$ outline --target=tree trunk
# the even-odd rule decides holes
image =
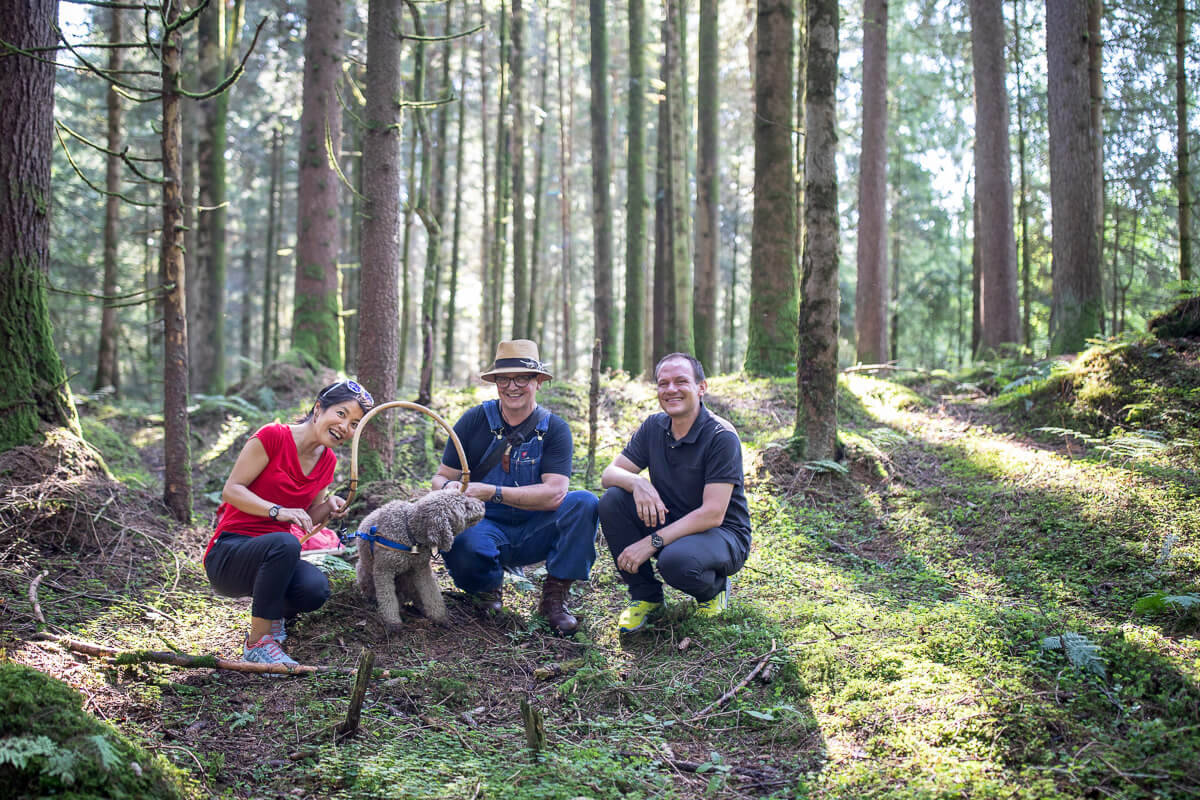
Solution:
[[[360,330],[372,332],[370,336],[360,336],[357,357],[359,379],[371,390],[378,404],[396,399],[398,360],[397,320],[399,311],[397,273],[399,263],[400,187],[400,53],[398,5],[387,0],[371,0],[368,11],[365,129],[362,160],[371,167],[363,173],[364,217],[362,228]],[[359,475],[381,477],[392,462],[394,447],[390,417],[368,427],[362,436],[367,449]]]
[[[251,371],[250,361],[252,352],[253,302],[254,295],[253,286],[254,268],[253,255],[249,245],[250,239],[248,230],[246,231],[243,254],[242,273],[241,312],[240,317],[239,380],[243,385],[248,381]]]
[[[493,221],[495,232],[492,241],[491,263],[492,269],[489,286],[492,315],[489,326],[490,336],[484,344],[484,352],[491,352],[497,340],[503,339],[503,310],[510,304],[505,301],[505,276],[508,248],[508,225],[511,218],[511,133],[507,116],[509,88],[508,56],[509,44],[508,17],[502,0],[499,12],[499,96],[497,116],[496,161],[495,167],[496,183]]]
[[[274,127],[272,131],[270,174],[268,193],[268,218],[266,236],[266,250],[264,259],[263,294],[263,335],[261,353],[261,361],[264,371],[275,355],[272,345],[277,336],[278,316],[278,300],[276,294],[277,252],[279,245],[278,241],[280,186],[282,178],[282,133],[279,127]]]
[[[622,367],[630,377],[639,376],[644,368],[643,353],[645,304],[646,218],[646,187],[645,164],[646,150],[645,111],[647,87],[645,83],[645,0],[630,0],[628,12],[629,50],[629,78],[627,136],[627,182],[624,333]]]
[[[792,0],[759,0],[756,23],[754,208],[752,213],[750,306],[745,371],[757,375],[785,375],[795,367],[797,354],[796,197],[792,176],[794,167],[791,131],[794,95],[792,77],[794,38],[794,13]]]
[[[991,353],[999,354],[1020,344],[1020,310],[1017,291],[1016,245],[1014,236],[1008,103],[1005,81],[1007,67],[1004,48],[1005,32],[1001,0],[970,0],[976,117],[975,134],[975,189],[980,226],[977,230],[980,254],[982,347]]]
[[[495,333],[491,328],[493,297],[491,289],[491,276],[492,222],[488,214],[490,193],[489,188],[490,174],[488,131],[489,123],[489,92],[487,52],[488,24],[484,1],[479,2],[480,25],[485,28],[479,34],[480,133],[481,175],[481,206],[484,213],[481,225],[480,280],[482,291],[480,314],[478,351],[484,353],[494,346]]]
[[[0,451],[37,440],[43,427],[67,427],[79,435],[79,427],[63,365],[54,346],[46,297],[46,279],[49,263],[49,225],[54,107],[54,81],[53,50],[48,50],[41,59],[12,55],[0,59],[0,137],[0,349],[6,356],[0,360]],[[0,14],[0,40],[27,51],[56,45],[57,0],[25,0],[19,12]]]
[[[1022,80],[1024,73],[1024,59],[1022,45],[1021,13],[1024,6],[1024,0],[1016,0],[1014,15],[1014,53],[1017,100],[1019,191],[1018,209],[1021,245],[1021,256],[1022,340],[1032,351],[1033,341],[1031,301],[1032,289],[1031,279],[1032,259],[1030,251],[1028,194],[1029,190],[1026,150],[1027,145],[1025,96]]]
[[[1188,94],[1186,64],[1186,54],[1189,41],[1189,30],[1185,0],[1176,0],[1175,81],[1176,91],[1177,141],[1177,177],[1179,244],[1180,259],[1179,264],[1180,281],[1187,285],[1192,279],[1191,263],[1192,241],[1191,228],[1192,206],[1190,188],[1190,158],[1188,118]]]
[[[863,0],[863,125],[858,193],[859,214],[857,244],[857,276],[855,314],[856,356],[860,363],[874,364],[886,360],[889,352],[888,343],[887,310],[889,300],[887,242],[887,106],[888,0]]]
[[[901,241],[899,226],[894,226],[891,235],[891,245],[889,252],[891,263],[890,293],[891,297],[890,314],[890,328],[888,342],[891,361],[899,361],[899,350],[898,346],[900,317]]]
[[[605,0],[589,0],[590,46],[590,110],[592,158],[592,217],[594,258],[593,273],[594,277],[595,335],[601,342],[601,369],[615,369],[618,365],[616,341],[617,320],[613,292],[612,254],[613,220],[610,192],[609,111],[609,74]]]
[[[1092,186],[1095,199],[1097,242],[1097,270],[1102,265],[1105,235],[1105,190],[1103,168],[1103,146],[1104,142],[1103,113],[1104,96],[1103,91],[1103,61],[1102,32],[1103,0],[1088,0],[1088,50],[1089,64],[1088,68],[1091,126],[1095,157],[1093,161]],[[1099,315],[1102,332],[1104,328],[1103,301],[1101,297],[1101,311]]]
[[[345,24],[342,0],[307,0],[307,31],[304,51],[303,104],[300,124],[296,259],[292,335],[292,347],[309,355],[319,364],[340,371],[343,366],[343,340],[338,274],[338,261],[341,249],[341,232],[339,215],[333,212],[339,208],[340,182],[335,170],[337,158],[341,148],[342,114],[336,91],[342,72],[342,34]]]
[[[106,188],[104,238],[104,276],[102,292],[108,299],[119,292],[118,258],[117,250],[120,233],[120,186],[122,161],[118,154],[121,150],[122,106],[116,88],[110,85],[107,89],[107,129]],[[106,299],[102,312],[96,373],[93,383],[93,391],[109,388],[116,394],[120,392],[118,344],[119,337],[117,311],[113,300]],[[122,10],[115,8],[110,10],[111,22],[109,41],[115,44],[123,41]],[[122,70],[123,48],[114,47],[109,50],[108,69],[112,75]]]
[[[512,0],[512,21],[511,46],[509,53],[510,75],[511,139],[513,247],[512,338],[529,338],[530,332],[527,326],[529,314],[530,292],[528,269],[527,226],[525,211],[526,180],[525,175],[525,149],[524,44],[526,23],[522,0]]]
[[[574,122],[574,92],[569,92],[564,80],[564,65],[562,21],[560,16],[556,32],[557,59],[558,63],[557,80],[559,107],[560,203],[562,247],[561,286],[561,375],[567,378],[573,371],[573,273],[574,267],[570,196],[570,168],[574,162],[570,136]],[[567,74],[574,75],[573,41],[568,37],[566,65]],[[572,0],[568,20],[573,26],[575,6]],[[562,112],[563,107],[568,110],[565,116]]]
[[[412,263],[412,234],[418,198],[422,189],[422,178],[417,160],[417,151],[420,135],[409,137],[406,161],[408,172],[403,215],[400,261],[400,311],[399,315],[400,331],[398,358],[397,386],[402,389],[405,385],[408,373],[407,369],[410,359],[412,320],[411,273]],[[422,85],[420,58],[414,55],[414,77],[411,83],[416,86]],[[419,108],[414,115],[420,127]]]
[[[717,304],[720,186],[718,108],[719,55],[718,48],[718,0],[700,0],[699,25],[699,77],[697,91],[697,109],[698,143],[696,184],[697,188],[695,219],[695,277],[694,300],[695,330],[695,356],[713,372],[719,369],[717,345],[719,338],[719,322]]]
[[[838,73],[839,15],[837,0],[808,0],[807,120],[805,167],[805,233],[799,323],[797,376],[799,392],[797,433],[804,437],[806,460],[833,459],[836,453],[837,425],[837,355],[839,295],[838,281],[839,243],[836,160],[837,138],[836,113],[836,89]]]
[[[693,305],[694,299],[691,249],[688,157],[689,123],[691,118],[686,109],[686,82],[687,62],[683,52],[683,39],[686,28],[685,0],[666,0],[665,52],[667,65],[666,98],[669,121],[669,176],[670,212],[668,219],[671,230],[669,257],[673,279],[671,289],[673,314],[666,336],[667,351],[692,353],[694,349]]]
[[[544,298],[552,296],[550,282],[541,275],[543,248],[542,233],[545,222],[543,214],[545,187],[545,133],[547,113],[541,113],[536,126],[534,150],[535,154],[532,223],[530,250],[528,319],[525,327],[531,338],[542,343],[548,353],[554,352],[543,344],[547,313],[551,306]],[[543,26],[543,41],[539,70],[539,91],[538,108],[545,112],[548,106],[548,43],[545,39],[545,30]]]
[[[726,311],[725,334],[722,350],[722,359],[721,372],[728,373],[736,370],[736,342],[738,298],[737,289],[739,274],[741,219],[741,206],[740,165],[735,164],[733,187],[733,224],[731,232],[731,245],[729,277],[726,289],[724,306]]]
[[[1087,339],[1101,331],[1102,302],[1098,263],[1095,199],[1093,188],[1094,140],[1090,132],[1090,108],[1087,41],[1087,0],[1047,0],[1046,12],[1049,124],[1049,159],[1051,184],[1053,271],[1050,354],[1074,352],[1085,348]]]
[[[462,181],[466,108],[465,98],[467,74],[467,57],[468,49],[465,45],[460,46],[460,79],[459,102],[455,104],[457,111],[457,124],[455,158],[454,212],[447,311],[443,356],[443,381],[449,384],[452,380],[456,350],[455,341],[458,304],[457,296],[460,262],[461,225],[462,207]]]
[[[183,259],[182,167],[181,158],[181,116],[179,31],[175,29],[180,11],[179,4],[167,4],[165,18],[168,29],[160,47],[163,82],[162,106],[163,222],[161,236],[161,274],[166,285],[173,287],[163,295],[164,343],[163,377],[164,449],[164,502],[176,520],[183,523],[191,522],[192,494],[189,420],[187,411],[188,389],[188,333],[187,328],[185,274]]]

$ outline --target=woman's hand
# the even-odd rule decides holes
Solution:
[[[276,519],[282,521],[291,523],[296,525],[307,533],[313,528],[313,522],[310,516],[305,510],[296,508],[281,508],[277,514]]]
[[[329,516],[331,518],[341,518],[347,513],[348,509],[345,499],[337,495],[331,495],[327,500],[331,509]]]

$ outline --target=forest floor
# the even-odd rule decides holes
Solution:
[[[270,417],[250,405],[288,409],[316,379],[273,372],[234,401],[211,402],[193,415],[198,524],[171,525],[156,499],[160,420],[129,407],[86,406],[85,429],[116,475],[64,490],[73,470],[29,450],[25,490],[12,456],[0,464],[0,662],[33,666],[80,691],[86,712],[106,721],[172,772],[181,795],[235,798],[992,798],[1186,798],[1200,790],[1200,341],[1147,339],[1100,348],[1074,360],[886,380],[856,372],[842,376],[839,401],[845,461],[798,464],[788,455],[795,381],[719,377],[710,381],[709,407],[734,422],[744,441],[754,549],[734,583],[732,608],[718,620],[696,620],[690,598],[668,591],[668,613],[646,632],[619,638],[614,625],[625,595],[602,541],[590,584],[577,584],[573,603],[583,622],[574,638],[555,637],[534,613],[541,573],[512,584],[509,608],[500,619],[481,619],[438,566],[452,621],[442,629],[414,616],[400,633],[389,633],[354,588],[351,569],[326,559],[336,591],[328,605],[289,628],[288,652],[303,663],[353,667],[363,647],[387,673],[369,686],[358,735],[336,744],[329,730],[345,717],[352,678],[343,674],[282,678],[154,665],[118,667],[33,639],[39,628],[112,647],[237,656],[249,603],[214,596],[199,564],[214,498],[245,435]],[[595,474],[615,455],[641,418],[657,409],[649,385],[616,377],[604,382]],[[400,426],[401,477],[374,496],[417,490],[432,472],[426,427],[414,419]],[[557,381],[539,399],[570,421],[576,440],[576,486],[585,487],[587,390]],[[435,408],[450,419],[487,394],[482,390],[436,391]],[[544,715],[545,747],[531,754],[519,708],[523,699]],[[36,594],[49,625],[37,624],[30,586],[46,570]],[[0,717],[0,736],[13,734],[12,723]],[[7,774],[0,737],[0,790]]]

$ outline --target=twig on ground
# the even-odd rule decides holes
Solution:
[[[773,638],[771,650],[760,659],[752,671],[735,686],[726,692],[715,701],[707,706],[691,718],[693,722],[707,715],[730,700],[735,694],[745,687],[764,669],[777,648],[775,640]]]
[[[362,705],[371,676],[375,657],[374,652],[364,647],[360,653],[354,685],[352,690],[346,719],[335,728],[334,735],[337,741],[353,735],[358,729],[360,722]]]
[[[43,624],[48,624],[42,612],[37,596],[37,592],[38,586],[44,577],[49,574],[49,570],[44,570],[34,578],[29,587],[29,597],[33,610],[33,612],[38,621]]]
[[[53,642],[71,651],[108,659],[114,665],[131,665],[141,663],[157,663],[185,667],[217,669],[249,673],[286,675],[324,673],[352,674],[355,670],[351,668],[317,665],[303,665],[291,666],[228,660],[209,655],[203,656],[171,652],[136,650],[125,651],[101,645],[76,640],[43,631],[32,638],[36,640]]]

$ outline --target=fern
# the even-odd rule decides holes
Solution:
[[[216,395],[194,394],[193,398],[197,403],[188,408],[188,413],[193,414],[198,411],[215,408],[233,411],[247,417],[257,417],[262,416],[264,412],[240,396],[234,395]]]
[[[1067,632],[1060,635],[1049,636],[1044,638],[1041,644],[1042,650],[1064,650],[1069,662],[1078,669],[1097,675],[1102,679],[1106,678],[1106,669],[1103,659],[1099,656],[1100,647],[1083,635],[1072,632]]]
[[[1098,444],[1102,442],[1102,439],[1075,430],[1064,428],[1048,426],[1033,429],[1036,431],[1046,433],[1064,438],[1068,436],[1075,438],[1087,444]]]
[[[12,764],[19,771],[31,770],[35,773],[43,773],[55,778],[65,785],[73,784],[75,780],[74,768],[78,759],[76,753],[71,750],[59,747],[49,738],[43,735],[33,737],[27,736],[7,737],[0,740],[0,764]]]
[[[1137,600],[1132,607],[1134,611],[1141,614],[1160,613],[1173,609],[1186,611],[1200,605],[1200,595],[1192,593],[1177,595],[1169,595],[1161,591]]]
[[[802,466],[807,470],[817,473],[826,473],[831,472],[844,475],[849,474],[849,468],[839,462],[831,460],[815,460],[806,462]]]
[[[98,753],[101,765],[105,771],[109,771],[115,766],[121,763],[119,755],[110,742],[103,736],[98,734],[86,737],[95,747]]]

